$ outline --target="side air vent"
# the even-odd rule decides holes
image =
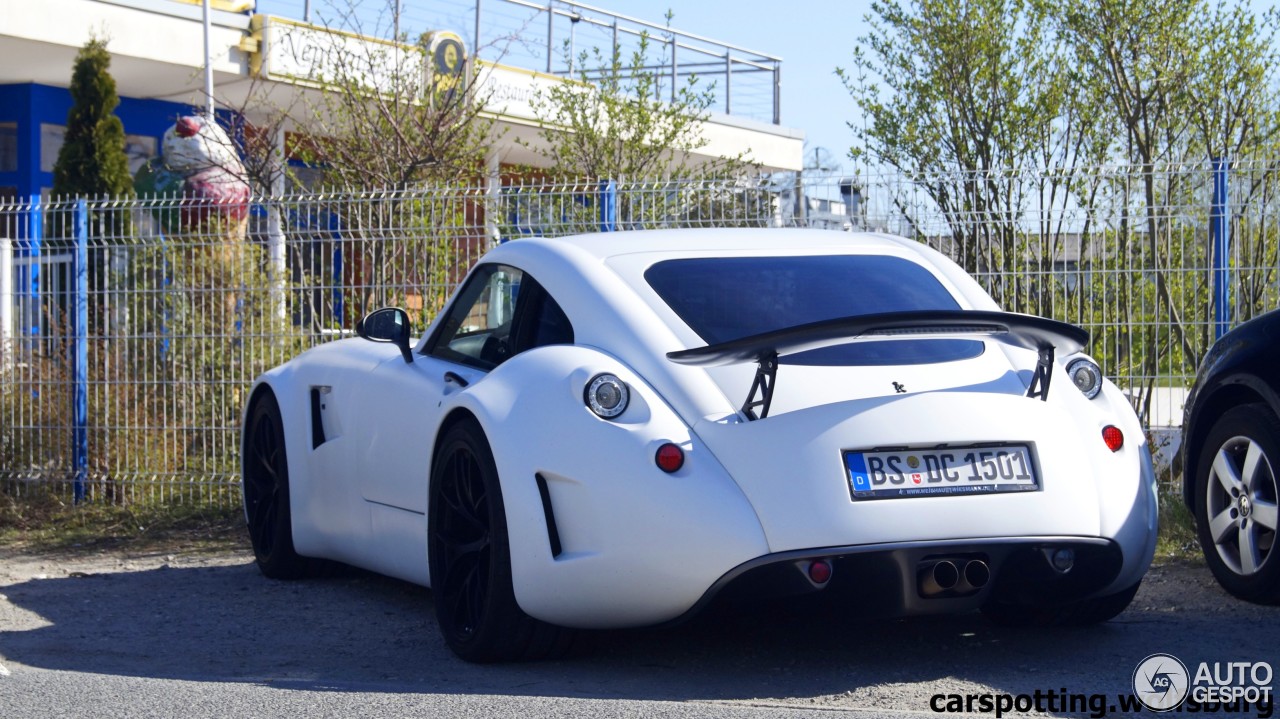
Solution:
[[[311,432],[313,449],[317,448],[327,441],[324,426],[325,403],[331,391],[331,387],[317,387],[311,387],[310,394]]]
[[[563,551],[554,514],[547,482],[541,474],[536,474],[535,477],[544,513],[552,557],[557,559]]]

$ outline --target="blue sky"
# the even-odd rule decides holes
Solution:
[[[594,6],[646,20],[661,22],[668,7],[675,13],[671,24],[677,29],[783,58],[782,124],[805,131],[808,144],[824,147],[842,164],[846,175],[855,169],[846,154],[854,139],[845,122],[860,121],[861,115],[833,71],[836,66],[848,67],[857,38],[866,34],[865,14],[869,11],[870,2],[823,0],[793,0],[787,4],[772,0],[602,0]]]

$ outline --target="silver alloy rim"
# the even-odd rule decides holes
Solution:
[[[1277,523],[1277,481],[1268,457],[1261,447],[1249,437],[1236,436],[1229,439],[1218,449],[1208,478],[1207,511],[1209,530],[1219,557],[1232,572],[1242,576],[1251,576],[1262,570],[1270,559],[1275,546]]]

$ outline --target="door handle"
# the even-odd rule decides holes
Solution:
[[[469,386],[469,382],[464,378],[458,374],[452,371],[446,371],[444,374],[444,381],[447,383],[451,382],[456,384],[463,388]]]

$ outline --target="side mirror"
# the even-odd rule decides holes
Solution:
[[[396,307],[374,310],[356,324],[356,334],[364,339],[375,342],[394,343],[400,350],[405,363],[412,363],[413,359],[409,344],[411,329],[411,323],[408,313],[403,309]]]

